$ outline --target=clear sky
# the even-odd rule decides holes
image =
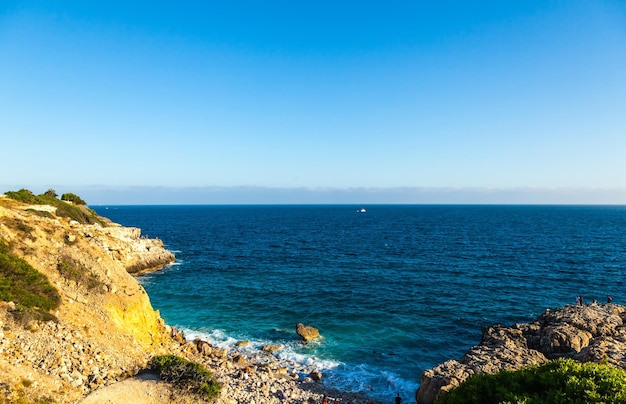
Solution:
[[[362,202],[443,203],[626,203],[626,1],[468,1],[121,1],[0,1],[0,191],[27,188],[39,194],[50,188],[79,194],[89,203],[357,203]]]

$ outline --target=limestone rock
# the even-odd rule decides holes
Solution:
[[[498,325],[484,329],[481,344],[470,349],[459,361],[451,360],[423,372],[420,387],[416,393],[416,400],[421,404],[432,404],[441,395],[458,386],[474,373],[495,373],[502,370],[516,370],[529,365],[537,365],[559,357],[566,357],[585,362],[605,360],[626,370],[626,358],[623,354],[626,350],[626,331],[623,327],[626,311],[626,307],[608,304],[604,305],[592,304],[585,306],[566,306],[555,311],[548,310],[531,324],[518,324],[508,327]]]
[[[232,362],[235,364],[241,367],[245,367],[248,366],[249,362],[247,358],[245,356],[241,355],[235,355],[234,357],[233,355]]]
[[[207,355],[211,353],[212,349],[212,345],[206,341],[196,338],[194,341],[195,344],[199,353],[203,355]]]
[[[282,345],[278,344],[267,344],[269,345],[265,345],[262,347],[262,351],[267,353],[272,354],[278,351],[282,348]]]
[[[302,323],[298,323],[296,326],[296,332],[304,341],[308,341],[319,337],[319,330],[316,328],[309,325],[305,325]]]

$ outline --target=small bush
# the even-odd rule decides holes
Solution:
[[[46,196],[52,197],[53,198],[57,198],[58,196],[58,195],[54,189],[49,189],[43,194]]]
[[[206,368],[199,364],[174,355],[165,355],[163,356],[157,356],[153,357],[150,363],[150,367],[158,372],[161,379],[179,386],[183,389],[199,394],[208,399],[218,398],[221,387],[219,383],[213,379],[212,375]]]
[[[26,211],[36,215],[52,219],[54,218],[54,215],[51,213],[47,211],[43,211],[34,209],[27,209]]]
[[[485,374],[475,374],[457,388],[439,398],[436,404],[502,403],[548,404],[567,403],[626,403],[626,374],[624,370],[604,365],[592,363],[582,363],[569,359],[558,359],[539,366],[532,366],[516,371],[503,371],[493,375]]]
[[[18,191],[9,191],[5,193],[6,196],[10,198],[21,202],[28,203],[36,203],[37,197],[29,190],[25,189],[21,189]]]
[[[57,317],[50,313],[46,311],[39,308],[33,307],[27,307],[21,304],[17,304],[15,309],[11,313],[15,321],[25,327],[32,321],[42,321],[46,322],[51,321],[58,321]]]
[[[86,202],[78,196],[72,193],[66,193],[61,196],[61,200],[66,201],[68,201],[78,205],[86,205]]]
[[[35,404],[55,404],[58,402],[54,399],[49,397],[45,397],[41,398],[38,398],[35,402]]]
[[[102,285],[102,283],[96,275],[83,266],[66,257],[57,264],[57,268],[60,274],[66,278],[84,286],[89,290]]]

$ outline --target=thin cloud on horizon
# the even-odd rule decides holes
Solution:
[[[79,195],[91,205],[157,205],[180,204],[588,204],[617,205],[626,204],[626,190],[622,189],[548,188],[528,187],[513,188],[411,187],[379,188],[356,187],[352,188],[279,188],[248,186],[161,187],[141,186],[120,187],[112,186],[54,186],[39,188],[30,188],[23,186],[5,186],[3,192],[25,188],[30,189],[37,194],[42,193],[51,188],[60,193],[71,192]]]

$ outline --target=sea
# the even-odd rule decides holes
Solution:
[[[251,349],[259,349],[266,344],[282,344],[278,357],[319,368],[327,385],[347,391],[359,392],[388,403],[399,392],[405,403],[412,403],[423,371],[450,359],[460,359],[469,348],[480,343],[483,327],[532,321],[547,309],[574,303],[578,294],[587,302],[605,303],[609,294],[615,303],[626,303],[624,280],[626,268],[626,206],[396,205],[203,205],[151,206],[94,206],[97,213],[123,225],[141,228],[144,237],[159,238],[176,256],[176,262],[156,272],[136,277],[166,322],[184,331],[188,337],[199,337],[231,350],[237,341],[249,340]],[[318,328],[322,338],[310,344],[301,344],[294,328],[298,322]]]

